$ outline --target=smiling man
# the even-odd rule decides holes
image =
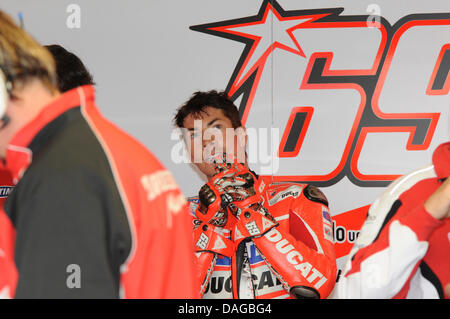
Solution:
[[[194,238],[197,260],[197,270],[202,298],[326,298],[333,289],[336,278],[336,267],[332,223],[326,198],[316,187],[295,183],[268,184],[250,169],[245,149],[248,141],[246,130],[241,124],[238,109],[223,91],[196,92],[178,111],[174,120],[177,127],[181,128],[192,162],[209,181],[199,190],[199,196],[190,198],[192,212],[195,217]]]

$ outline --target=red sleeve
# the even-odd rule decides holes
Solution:
[[[220,227],[205,223],[199,220],[196,220],[197,224],[194,230],[194,247],[196,259],[197,286],[201,297],[202,297],[206,289],[212,274],[215,264],[217,255],[219,254],[225,256],[230,257],[234,254],[235,248],[234,243],[230,240],[224,237]]]
[[[326,206],[322,204],[308,200],[302,195],[292,203],[289,213],[289,225],[282,224],[272,229],[263,236],[253,239],[258,249],[282,281],[289,289],[295,286],[308,287],[317,291],[321,298],[326,298],[331,292],[335,284],[336,274],[336,266],[334,246],[332,234],[332,222]]]
[[[135,253],[126,270],[122,275],[122,282],[125,286],[126,298],[173,299],[182,299],[199,298],[195,276],[193,247],[192,242],[192,217],[189,212],[188,206],[183,195],[177,187],[162,194],[150,201],[145,200],[141,202],[143,214],[135,219],[136,234],[135,245]]]
[[[189,208],[183,196],[179,190],[175,190],[166,193],[158,199],[156,204],[160,209],[153,209],[154,212],[166,212],[165,225],[157,228],[152,228],[152,234],[144,237],[148,240],[140,243],[145,246],[140,248],[146,250],[149,257],[150,264],[148,266],[149,274],[152,278],[147,281],[149,292],[158,298],[180,299],[199,298],[195,273],[195,268],[192,240],[192,216],[190,215]],[[141,233],[145,236],[145,231]]]
[[[412,210],[412,213],[405,215],[399,219],[400,223],[408,227],[414,231],[417,236],[419,241],[427,241],[435,229],[445,223],[442,220],[438,220],[432,216],[426,210],[423,204]]]

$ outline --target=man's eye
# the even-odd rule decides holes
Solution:
[[[224,127],[220,124],[216,124],[212,126],[208,129],[215,131],[219,131]]]
[[[12,93],[9,94],[9,99],[13,101],[17,101],[19,99],[18,96]]]
[[[194,139],[199,137],[200,136],[202,135],[198,132],[191,132],[191,136],[190,134],[191,139]]]

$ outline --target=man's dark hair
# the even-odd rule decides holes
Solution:
[[[237,108],[225,92],[219,92],[215,90],[210,91],[204,92],[199,91],[194,93],[188,101],[178,109],[174,119],[174,124],[180,128],[184,128],[183,124],[186,117],[191,114],[196,118],[200,117],[202,113],[205,113],[205,107],[211,107],[222,110],[225,116],[229,118],[234,128],[237,128],[242,126],[238,109]]]
[[[84,65],[80,59],[74,54],[68,51],[60,45],[49,45],[45,46],[50,52],[52,54],[56,64],[56,70],[58,83],[58,87],[61,92],[65,92],[77,87],[84,85],[94,85],[93,78]]]

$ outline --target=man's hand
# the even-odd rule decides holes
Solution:
[[[250,170],[235,160],[231,163],[222,161],[214,162],[217,174],[212,178],[209,184],[212,184],[221,194],[226,193],[232,196],[234,201],[240,201],[256,194],[254,187],[256,183],[256,176],[250,172]]]
[[[199,196],[200,204],[197,210],[197,218],[201,220],[206,223],[221,227],[225,226],[228,220],[228,215],[227,208],[228,204],[233,200],[229,195],[220,192],[213,186],[208,183],[201,187],[199,192]]]
[[[228,206],[233,202],[237,202],[242,201],[256,195],[254,187],[256,177],[246,168],[243,165],[236,162],[233,164],[223,162],[217,163],[216,168],[217,174],[206,184],[200,189],[199,193],[200,205],[198,209],[197,217],[207,223],[223,227],[227,224],[228,218]]]
[[[427,212],[435,218],[439,220],[450,217],[450,178],[447,178],[437,190],[426,200],[424,205]]]

